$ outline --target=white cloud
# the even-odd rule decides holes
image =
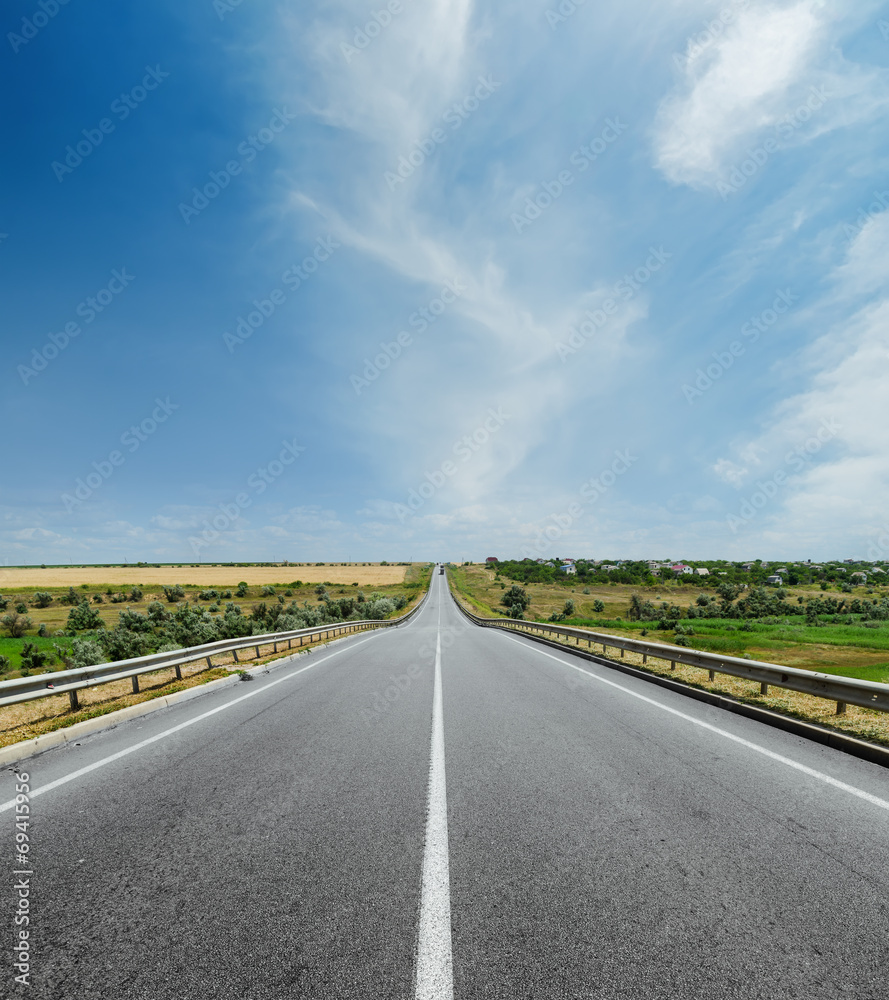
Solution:
[[[654,143],[656,164],[671,182],[704,188],[726,179],[738,159],[746,159],[750,147],[769,137],[784,147],[811,141],[827,132],[871,119],[886,110],[886,72],[849,63],[842,54],[838,38],[844,28],[853,28],[857,12],[814,0],[799,0],[788,5],[769,3],[745,9],[700,55],[686,63],[683,79],[660,106],[655,127]]]

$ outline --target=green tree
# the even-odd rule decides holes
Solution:
[[[53,598],[51,592],[37,592],[33,595],[32,602],[35,607],[43,609],[48,607],[52,604]]]
[[[69,611],[67,622],[67,629],[77,631],[97,629],[102,627],[102,620],[99,614],[90,604],[86,597],[84,600]]]

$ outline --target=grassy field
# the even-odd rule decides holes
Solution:
[[[314,588],[324,584],[332,597],[379,594],[387,598],[403,594],[414,600],[428,579],[427,565],[361,567],[363,566],[259,567],[274,572],[274,581],[250,583],[246,567],[224,567],[225,580],[206,579],[202,573],[197,582],[179,584],[186,593],[178,600],[191,602],[218,615],[229,602],[239,605],[247,615],[255,603],[274,603],[281,596],[287,604],[291,602],[317,604],[319,599]],[[78,577],[78,584],[2,587],[0,592],[8,601],[7,614],[21,601],[27,605],[26,612],[33,624],[23,638],[0,637],[0,655],[9,658],[10,667],[0,672],[0,680],[18,676],[24,642],[32,643],[52,657],[47,669],[61,669],[54,645],[67,646],[71,639],[54,633],[65,630],[70,606],[61,602],[73,585],[79,600],[87,599],[100,616],[105,627],[110,629],[118,623],[120,610],[131,609],[144,613],[150,601],[160,601],[168,610],[175,611],[176,603],[165,600],[162,586],[173,586],[178,581],[163,570],[151,570],[162,580],[162,585],[130,580],[127,584],[89,583]],[[51,594],[53,602],[46,608],[34,607],[34,594],[39,591]],[[129,594],[136,584],[144,590],[141,599],[112,602],[112,597]],[[385,583],[361,583],[362,571],[377,578],[388,575],[398,578]],[[237,586],[241,580],[250,584],[242,596],[238,596]],[[275,595],[263,594],[262,587],[274,586]],[[204,572],[220,573],[223,567],[207,567]],[[202,592],[217,591],[218,597],[202,597]],[[42,625],[48,634],[43,638],[37,634]],[[199,569],[189,568],[188,573],[195,576]],[[336,581],[338,575],[346,578]]]
[[[689,647],[736,656],[748,656],[761,661],[889,683],[889,622],[881,622],[877,628],[860,624],[807,625],[803,616],[783,620],[743,622],[736,619],[695,619],[690,623],[695,632],[687,637]],[[618,635],[639,637],[643,631],[652,641],[670,644],[676,641],[673,631],[657,631],[657,622],[633,622],[626,619],[631,594],[640,592],[640,588],[623,584],[589,587],[590,594],[568,584],[529,584],[525,587],[532,603],[524,616],[530,620],[545,621],[555,612],[561,612],[567,599],[575,600],[575,615],[564,623]],[[495,616],[504,612],[500,602],[509,581],[495,579],[495,573],[480,566],[450,568],[451,578],[464,595],[471,599],[481,614]],[[684,607],[693,604],[700,590],[698,586],[672,581],[644,597],[657,602],[664,601]],[[820,589],[799,587],[790,589],[792,596],[814,597],[822,595]],[[593,610],[595,600],[603,602],[604,610],[598,613]],[[850,596],[864,596],[863,587]]]
[[[242,580],[253,586],[280,585],[296,580],[313,584],[328,582],[333,585],[383,586],[402,583],[409,568],[407,564],[391,565],[368,564],[290,564],[280,565],[227,566],[223,565],[90,567],[0,568],[0,592],[31,589],[46,590],[85,584],[91,588],[134,586],[150,587],[178,585],[190,587],[224,587],[233,589]]]
[[[750,622],[751,631],[740,631],[741,620],[693,619],[694,634],[686,637],[689,647],[773,663],[889,684],[889,622],[876,629],[840,624],[819,627],[807,626],[803,617],[794,622]],[[889,746],[889,714],[849,705],[844,715],[837,717],[835,702],[771,686],[767,695],[761,693],[759,683],[720,674],[711,682],[705,669],[677,665],[673,671],[668,662],[650,658],[644,664],[640,654],[626,653],[621,662],[645,671],[860,738]],[[525,619],[543,621],[563,609],[566,599],[574,599],[579,616],[559,623],[604,633],[649,640],[668,645],[675,644],[675,633],[652,629],[652,623],[625,621],[630,595],[640,589],[629,585],[591,586],[589,595],[569,585],[529,584],[525,588],[532,602],[525,614]],[[479,566],[450,567],[448,573],[452,588],[465,605],[481,616],[498,617],[504,610],[498,605],[508,581],[494,581],[494,573]],[[694,602],[699,588],[674,584],[645,596],[685,606]],[[595,614],[591,604],[598,599],[605,605],[604,611]]]

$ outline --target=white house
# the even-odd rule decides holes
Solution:
[[[560,565],[560,570],[564,573],[568,575],[576,575],[576,566],[570,563],[567,563],[561,566]]]

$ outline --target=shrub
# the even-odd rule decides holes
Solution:
[[[48,633],[47,634],[47,629],[45,623],[41,623],[38,628],[37,635],[40,637],[46,637]]]
[[[605,608],[604,603],[600,600],[596,599],[593,603],[593,608],[594,612],[599,613],[604,612]]]
[[[93,601],[98,604],[104,603],[104,599],[101,594],[97,593],[97,594],[93,595]]]
[[[236,597],[242,598],[247,595],[248,587],[247,583],[243,581],[238,583]]]
[[[10,665],[10,661],[8,657],[4,655],[0,655],[0,672],[5,672],[9,669]]]
[[[106,659],[112,662],[139,657],[145,655],[150,651],[145,635],[118,627],[111,630],[103,630],[97,633],[97,638],[101,645]]]
[[[73,606],[77,605],[82,599],[72,586],[68,590],[66,594],[59,599],[62,604]]]
[[[530,605],[530,600],[524,587],[513,584],[505,593],[501,599],[500,603],[510,611],[512,617],[519,617],[522,615],[513,613],[517,610],[520,613],[524,612]]]
[[[23,675],[32,670],[40,670],[49,662],[51,658],[49,654],[39,649],[35,644],[26,642],[23,646],[21,654],[21,667]]]
[[[67,628],[75,631],[102,628],[102,620],[98,612],[91,606],[85,597],[83,601],[69,611],[67,622]]]
[[[0,594],[0,611],[6,611],[9,603],[9,599],[4,597]]]
[[[38,608],[47,608],[52,604],[53,598],[51,593],[47,592],[37,592],[33,595],[32,604]]]
[[[83,637],[73,639],[70,650],[64,650],[61,646],[56,648],[68,669],[76,669],[94,665],[104,662],[104,654],[103,649],[99,642]]]
[[[592,591],[588,588],[583,588],[582,593],[585,595],[590,595]]]
[[[23,615],[27,613],[28,609],[25,603],[20,601],[16,603],[15,607],[15,611],[19,614]]]
[[[575,613],[575,601],[569,598],[565,603],[562,613],[563,617],[567,619],[573,617]]]
[[[33,625],[31,618],[17,611],[6,614],[0,621],[3,627],[10,637],[15,638],[21,638]]]
[[[199,600],[210,601],[217,599],[219,596],[218,591],[214,589],[208,589],[200,592],[198,596]]]
[[[126,603],[128,600],[128,596],[121,592],[111,595],[111,603]]]
[[[164,596],[168,603],[176,603],[185,597],[185,593],[183,589],[180,585],[176,585],[169,587],[165,586],[162,588]]]
[[[143,591],[139,586],[135,586],[131,589],[128,600],[132,603],[139,603],[143,598]]]

